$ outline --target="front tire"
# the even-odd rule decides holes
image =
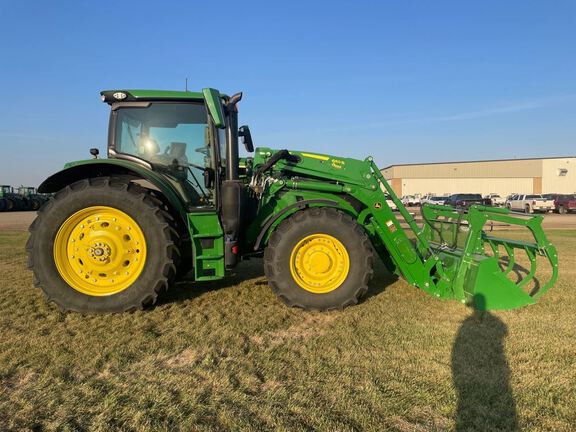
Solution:
[[[333,208],[311,208],[296,213],[281,223],[272,235],[264,254],[264,267],[270,286],[280,299],[289,306],[294,306],[306,309],[326,310],[339,309],[355,304],[368,291],[368,284],[373,275],[373,256],[370,241],[359,225],[349,216]]]
[[[30,228],[30,236],[27,245],[29,267],[33,272],[36,285],[40,286],[48,299],[55,302],[61,309],[85,313],[119,312],[144,308],[155,303],[159,293],[167,289],[175,274],[174,257],[177,253],[174,243],[174,233],[156,202],[143,187],[113,178],[103,177],[78,181],[61,190],[39,211],[38,216]]]

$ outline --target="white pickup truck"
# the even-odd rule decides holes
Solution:
[[[522,211],[526,213],[543,212],[547,212],[554,209],[554,201],[546,199],[538,194],[533,194],[529,195],[514,195],[509,198],[506,203],[507,208],[514,211]]]
[[[499,194],[495,193],[491,193],[489,194],[484,196],[485,199],[490,199],[492,207],[493,206],[504,206],[505,204],[505,199],[500,196]]]

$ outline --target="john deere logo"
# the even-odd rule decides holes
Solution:
[[[383,206],[382,205],[380,202],[376,202],[374,205],[374,208],[379,209]]]
[[[332,167],[336,169],[342,169],[345,164],[345,161],[336,159],[332,159]]]
[[[122,92],[117,92],[113,94],[113,97],[118,100],[122,100],[126,98],[127,96],[127,94]]]

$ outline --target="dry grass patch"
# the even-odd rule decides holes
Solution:
[[[550,237],[560,251],[561,279],[539,304],[515,311],[479,316],[456,302],[441,302],[391,277],[379,266],[368,298],[359,305],[340,312],[312,313],[287,308],[275,298],[265,281],[259,260],[243,263],[229,280],[205,284],[179,282],[153,310],[119,315],[86,316],[62,313],[44,302],[41,292],[33,286],[30,273],[25,270],[24,233],[0,232],[0,430],[124,430],[128,431],[187,430],[351,430],[444,431],[460,426],[476,430],[513,427],[505,420],[514,412],[520,429],[570,431],[576,423],[575,313],[576,231],[551,231]],[[493,425],[484,423],[490,415],[495,419]]]

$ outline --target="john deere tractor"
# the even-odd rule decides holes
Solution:
[[[19,211],[25,209],[25,204],[24,200],[20,194],[15,192],[13,187],[9,185],[0,185],[0,211]]]
[[[47,199],[44,195],[38,194],[35,187],[30,187],[22,186],[18,188],[18,192],[22,199],[24,203],[24,210],[30,210],[37,211]]]
[[[474,205],[466,210],[429,204],[422,207],[424,223],[419,227],[370,157],[360,160],[302,151],[260,147],[254,151],[249,126],[238,126],[238,106],[243,94],[228,96],[208,87],[200,92],[137,90],[102,91],[102,100],[110,106],[107,158],[101,160],[96,149],[91,149],[92,159],[72,162],[43,182],[38,192],[55,194],[41,209],[30,229],[31,233],[27,248],[35,281],[61,309],[82,312],[117,312],[143,308],[154,303],[176,278],[186,274],[200,282],[221,279],[243,259],[261,256],[270,287],[286,305],[319,310],[339,309],[355,304],[367,292],[375,259],[380,258],[387,268],[415,287],[441,299],[453,299],[485,309],[509,309],[533,303],[554,284],[557,276],[557,255],[541,228],[542,216],[515,216],[507,210]],[[535,240],[524,242],[495,237],[483,230],[492,221],[525,227]],[[522,281],[515,280],[517,251],[523,253],[529,266]],[[536,262],[545,259],[551,266],[546,281],[536,280]],[[239,158],[239,141],[254,156]],[[398,218],[387,201],[387,195],[400,212]]]

